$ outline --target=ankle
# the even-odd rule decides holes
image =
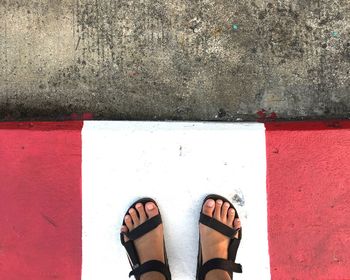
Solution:
[[[210,271],[206,274],[205,280],[231,280],[231,278],[227,271],[215,269]]]
[[[144,274],[139,278],[142,280],[165,280],[165,279],[164,275],[158,272],[157,272],[151,271],[153,272],[148,272]]]

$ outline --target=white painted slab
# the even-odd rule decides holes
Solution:
[[[243,266],[244,271],[243,275],[235,274],[235,279],[270,279],[267,231],[265,132],[263,124],[188,123],[184,122],[108,122],[86,121],[84,125],[82,136],[83,140],[83,258],[82,280],[102,280],[128,279],[130,269],[125,252],[119,241],[119,230],[125,211],[132,202],[144,196],[150,196],[157,200],[163,217],[169,261],[172,274],[174,280],[194,280],[195,276],[198,240],[198,219],[202,200],[208,193],[216,193],[232,199],[236,194],[244,200],[244,206],[236,205],[242,220],[243,230],[243,238],[237,259]]]

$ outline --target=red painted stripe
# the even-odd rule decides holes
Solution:
[[[14,129],[19,130],[17,129],[33,130],[38,131],[38,130],[42,131],[59,130],[81,130],[82,126],[82,122],[78,121],[70,121],[68,122],[0,122],[0,129],[7,129],[9,130]]]
[[[265,125],[266,129],[270,131],[275,130],[314,130],[335,129],[349,129],[350,127],[350,121],[343,121],[331,120],[329,121],[298,121],[292,122],[294,121],[288,122],[273,122],[265,123]]]
[[[67,122],[63,123],[10,123],[0,125],[0,160],[1,164],[0,177],[0,279],[20,280],[57,279],[77,280],[81,278],[81,176],[81,134],[82,122]]]
[[[316,123],[283,123],[267,125],[267,177],[268,211],[269,245],[272,279],[350,279],[350,149],[350,122],[341,122],[341,129],[325,126],[324,122]],[[317,130],[309,129],[317,127]]]

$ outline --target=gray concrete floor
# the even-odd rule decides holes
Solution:
[[[346,118],[350,116],[350,0],[282,0],[278,1],[256,0],[249,1],[207,0],[130,0],[126,1],[110,0],[0,0],[0,120],[36,120],[78,118],[84,113],[96,119],[201,120],[254,121],[258,119],[311,119]]]

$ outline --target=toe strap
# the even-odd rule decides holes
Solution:
[[[137,277],[136,278],[141,276],[142,274],[153,271],[159,272],[163,274],[165,276],[166,280],[171,280],[171,274],[170,276],[169,266],[168,266],[160,261],[156,260],[152,260],[147,262],[135,268],[130,272],[129,277],[133,276]]]
[[[237,232],[240,229],[234,229],[224,224],[213,218],[208,216],[201,212],[199,222],[217,231],[230,238],[234,238],[233,237]]]
[[[145,222],[138,226],[130,232],[124,233],[128,238],[130,240],[135,240],[141,237],[155,228],[162,223],[162,220],[160,215],[156,215],[158,216],[153,217]]]
[[[227,271],[232,279],[232,276],[233,272],[240,273],[242,273],[242,266],[239,264],[235,263],[231,260],[227,260],[218,258],[215,258],[208,261],[204,264],[201,267],[199,273],[199,280],[204,280],[207,273],[212,270],[217,269]]]

